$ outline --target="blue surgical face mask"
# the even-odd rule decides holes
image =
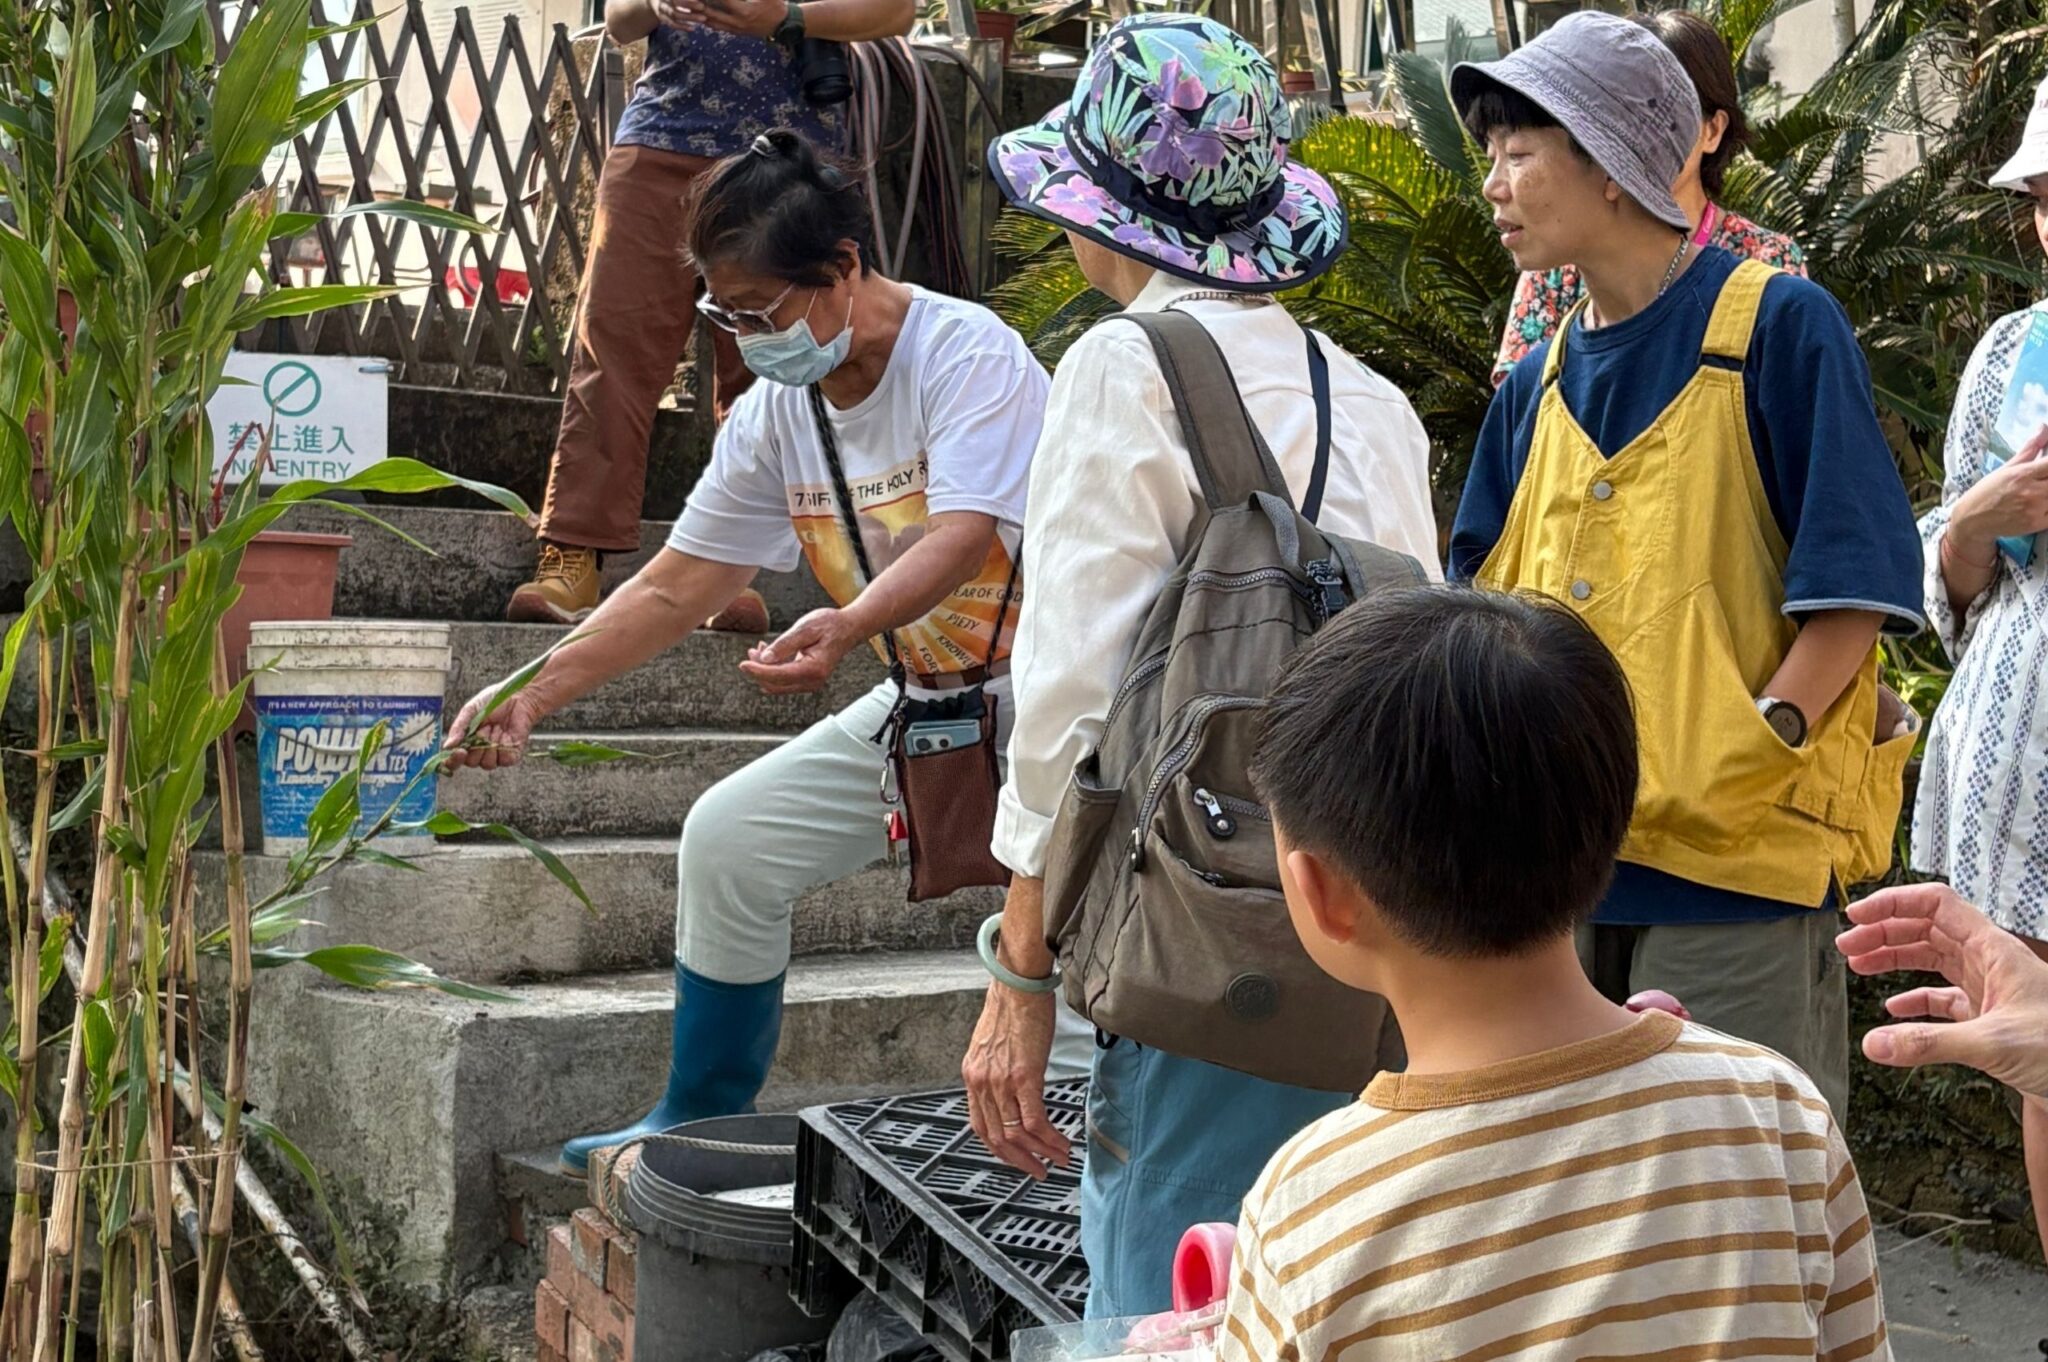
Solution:
[[[830,342],[820,345],[808,324],[810,308],[783,331],[764,334],[742,334],[735,338],[744,364],[759,377],[789,386],[806,387],[821,380],[845,362],[850,350],[852,300],[850,296],[846,324]]]

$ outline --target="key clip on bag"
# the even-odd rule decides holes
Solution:
[[[910,869],[909,902],[923,902],[976,886],[1007,886],[1011,873],[990,851],[1001,781],[997,740],[997,697],[985,689],[1019,574],[1014,558],[978,683],[940,699],[912,699],[907,690],[907,672],[890,629],[881,634],[898,697],[876,738],[886,752],[881,791],[884,802],[902,807],[889,815],[892,843],[900,819],[907,824]],[[865,585],[876,578],[860,529],[822,393],[815,385],[808,391],[817,432],[834,484],[835,500]]]

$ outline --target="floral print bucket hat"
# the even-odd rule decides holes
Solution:
[[[1326,180],[1287,157],[1292,122],[1272,66],[1253,45],[1229,28],[1206,17],[1158,14],[1129,17],[1112,28],[1080,70],[1074,95],[1037,124],[1006,134],[989,145],[988,163],[1007,200],[1017,207],[1176,276],[1251,292],[1276,291],[1301,284],[1327,269],[1349,238],[1346,214]]]

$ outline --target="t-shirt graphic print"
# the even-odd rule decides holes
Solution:
[[[1011,581],[1012,552],[999,532],[979,572],[922,619],[895,632],[895,642],[907,670],[921,676],[945,675],[980,667],[990,661],[992,636],[1000,614],[1003,633],[993,652],[997,661],[1007,658],[1021,600],[1021,583],[1007,611],[1001,608]],[[849,476],[849,488],[868,560],[876,573],[882,573],[923,538],[928,514],[929,457],[923,454],[868,477]],[[864,582],[830,482],[789,486],[789,516],[806,561],[833,601],[843,607],[857,596]]]
[[[1021,539],[1029,468],[1043,418],[1049,378],[1017,334],[980,305],[913,288],[911,304],[876,389],[853,407],[827,411],[872,570],[882,574],[922,539],[930,516],[970,511],[994,517],[999,528],[979,571],[923,618],[895,631],[896,646],[913,677],[940,677],[971,671],[987,662],[999,612],[1004,622],[995,661],[1007,658],[1025,588],[1020,573],[1005,613],[1001,608]],[[787,572],[806,560],[830,598],[843,607],[866,585],[846,533],[807,390],[763,381],[744,393],[720,430],[710,465],[691,493],[668,541],[672,549],[717,561]]]

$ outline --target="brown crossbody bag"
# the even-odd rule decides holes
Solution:
[[[984,681],[939,699],[915,699],[907,693],[908,672],[890,629],[881,635],[898,698],[875,738],[886,751],[881,796],[907,824],[910,871],[908,901],[923,902],[976,886],[1007,886],[1011,874],[991,852],[1001,777],[996,695],[987,690],[987,675],[993,665],[1017,581],[1018,565],[1014,558],[983,665]],[[815,385],[809,391],[812,414],[834,486],[835,500],[865,586],[875,578],[822,394]],[[959,740],[964,725],[974,725],[978,735],[972,743]]]

